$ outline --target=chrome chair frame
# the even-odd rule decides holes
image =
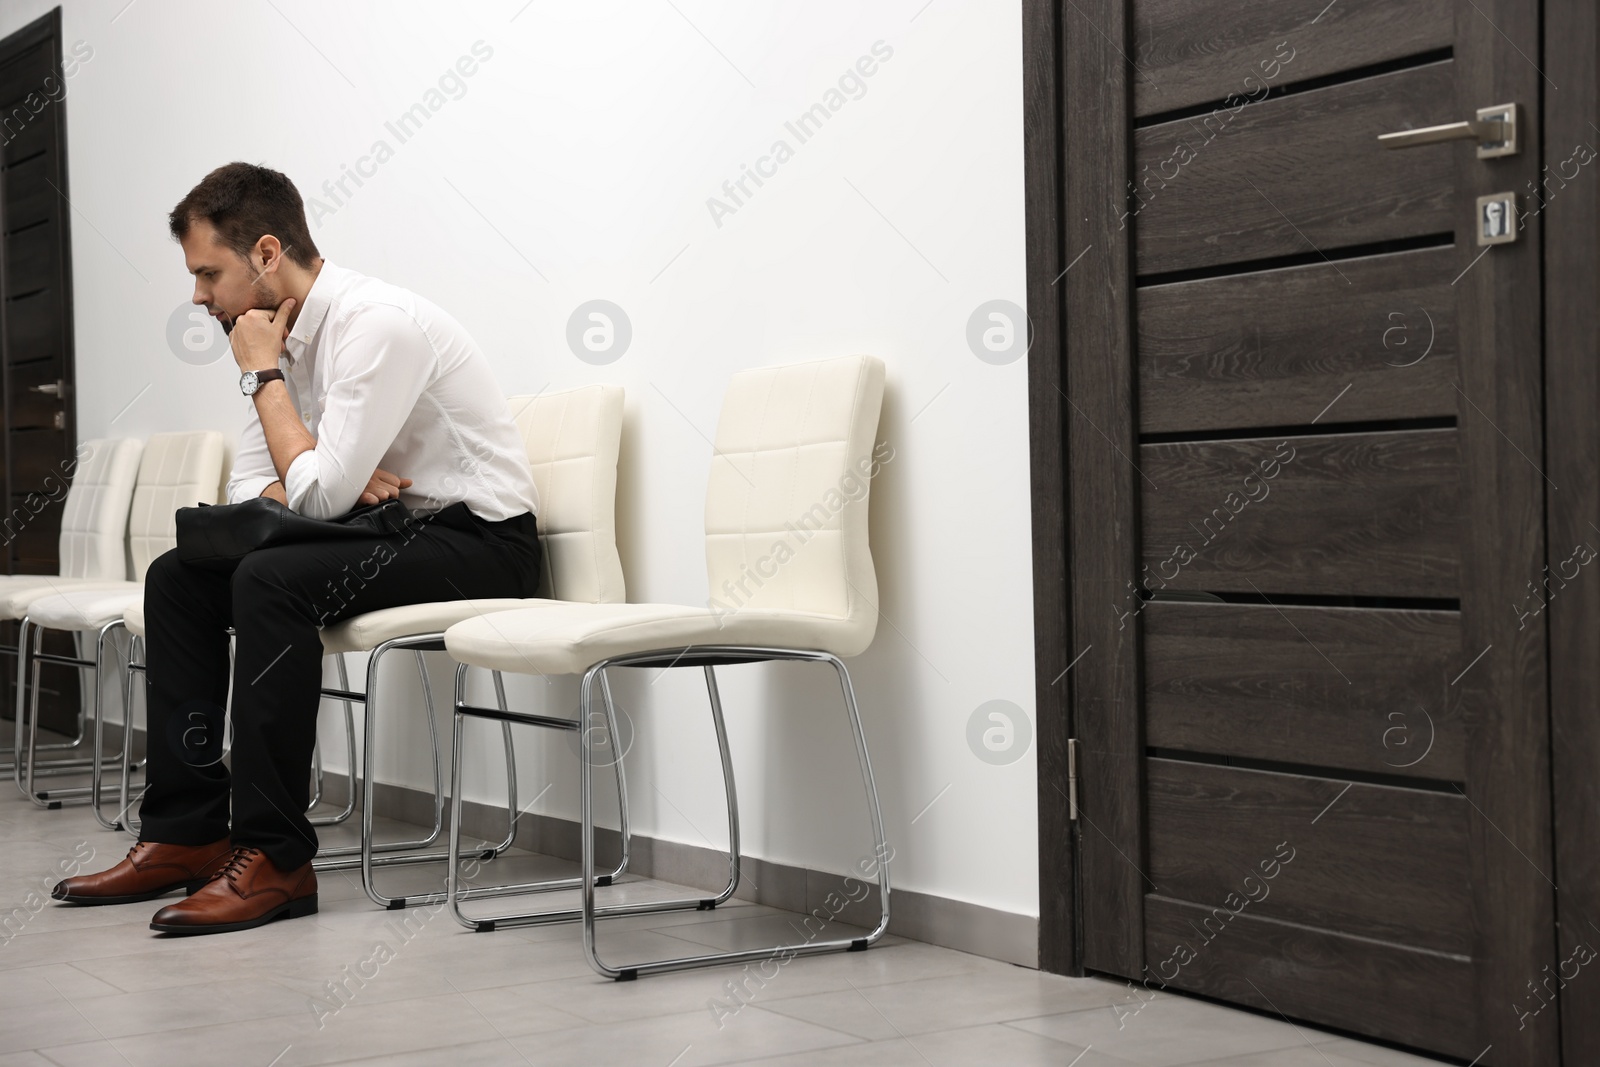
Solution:
[[[67,741],[43,743],[37,746],[37,751],[43,752],[72,750],[80,748],[87,739],[87,717],[80,711],[76,719],[76,735]],[[51,761],[43,765],[39,773],[71,773],[67,768],[79,769],[88,768],[90,761],[88,757],[77,757],[72,759]],[[16,737],[10,747],[0,747],[0,774],[10,774],[15,771]],[[0,656],[19,656],[19,647],[10,645],[0,645]]]
[[[581,908],[476,918],[467,917],[460,908],[459,820],[452,820],[451,862],[447,881],[451,911],[457,921],[473,931],[582,919],[585,959],[602,976],[623,982],[642,975],[763,959],[779,954],[808,955],[841,950],[862,951],[880,939],[887,930],[890,918],[890,884],[887,858],[878,867],[881,912],[878,924],[865,936],[613,965],[599,958],[596,941],[598,919],[684,909],[711,910],[731,897],[739,882],[741,858],[737,798],[715,666],[780,660],[830,663],[838,675],[861,771],[877,857],[889,856],[878,798],[858,709],[847,668],[838,657],[826,652],[753,646],[721,645],[663,649],[611,657],[590,666],[581,677],[579,717],[577,722],[524,713],[504,713],[464,703],[465,663],[457,667],[455,729],[458,736],[466,717],[498,718],[556,729],[589,731],[595,682],[599,682],[608,731],[618,737],[614,707],[605,671],[613,667],[660,668],[699,666],[704,670],[713,722],[722,763],[728,809],[730,878],[727,887],[716,896],[598,907],[594,890],[612,883],[606,876],[596,877],[592,780],[593,770],[586,737],[580,764],[581,820]],[[460,758],[453,765],[452,796],[460,790]]]
[[[594,679],[610,666],[663,667],[704,665],[727,776],[730,813],[735,803],[719,699],[713,673],[717,663],[748,663],[778,660],[829,663],[838,675],[866,793],[876,856],[889,856],[880,807],[861,720],[847,668],[840,658],[828,652],[731,645],[691,647],[616,656],[593,665],[585,672],[581,686],[580,713],[586,722]],[[585,958],[597,973],[617,981],[633,980],[642,974],[654,974],[706,966],[756,961],[783,954],[787,957],[837,951],[864,951],[883,936],[890,922],[890,884],[887,859],[878,865],[881,911],[879,924],[863,938],[839,938],[757,949],[713,953],[620,965],[608,964],[599,957],[596,942],[597,920],[616,911],[595,906],[595,891],[591,773],[586,759],[580,768],[580,787],[582,798],[582,912]],[[737,836],[730,841],[730,859],[736,873],[740,861]]]
[[[124,820],[130,806],[128,797],[132,732],[132,675],[146,668],[132,656],[133,642],[142,647],[142,638],[133,636],[128,659],[123,666],[123,731],[119,753],[121,806],[115,819],[105,818],[102,799],[104,710],[100,681],[103,671],[106,639],[114,631],[128,629],[125,619],[114,619],[97,629],[94,659],[42,653],[41,646],[44,629],[25,616],[19,623],[18,691],[31,658],[32,670],[28,701],[28,744],[25,760],[14,761],[12,776],[24,794],[37,806],[56,811],[69,801],[86,800],[97,822],[105,829],[137,831],[137,820]],[[44,663],[94,670],[94,692],[91,715],[93,744],[86,768],[61,766],[67,761],[51,761],[44,770],[38,768],[37,752],[44,747],[37,744],[38,726],[39,672]],[[34,789],[35,774],[81,772],[84,768],[90,772],[91,784],[41,792]],[[352,776],[344,808],[337,813],[312,819],[314,826],[342,823],[352,816],[357,798]],[[347,698],[343,702],[348,756],[353,766],[355,749],[352,702]],[[310,808],[314,808],[322,797],[321,748],[313,750],[317,782]],[[336,662],[341,685],[348,686],[347,668],[341,653]],[[24,715],[18,714],[15,726],[16,743],[20,749]],[[33,627],[32,649],[27,648],[28,628]],[[26,782],[21,771],[26,762]]]
[[[445,852],[417,852],[434,844],[443,831],[443,760],[438,737],[434,703],[424,651],[443,649],[442,633],[403,636],[384,641],[369,652],[366,692],[352,692],[341,673],[342,689],[322,688],[322,696],[364,704],[361,776],[362,787],[360,844],[349,846],[334,846],[320,850],[313,866],[319,871],[361,869],[364,892],[379,906],[392,910],[427,902],[431,894],[388,897],[379,892],[374,879],[375,867],[416,864],[445,858]],[[413,650],[422,688],[433,756],[434,778],[434,825],[425,836],[412,840],[378,843],[373,840],[376,734],[373,694],[377,692],[379,668],[384,655],[395,649]],[[514,755],[508,728],[503,732],[508,772],[507,835],[501,842],[483,849],[483,858],[501,854],[513,843],[517,810]],[[496,689],[503,701],[503,679],[495,672]],[[381,853],[405,853],[401,855],[377,855]],[[352,804],[355,784],[352,776]]]
[[[120,619],[101,626],[96,635],[94,659],[42,652],[43,627],[33,624],[27,615],[19,621],[16,715],[14,726],[14,758],[11,765],[13,779],[18,788],[35,806],[48,810],[59,810],[66,801],[98,798],[103,739],[103,711],[99,680],[102,676],[106,637],[114,629],[123,625]],[[39,673],[44,663],[94,670],[94,692],[92,704],[93,745],[89,756],[80,760],[53,761],[41,768],[36,754],[43,748],[38,743]],[[93,784],[46,791],[35,791],[35,778],[56,774],[79,773],[89,770]],[[122,759],[126,761],[131,731],[124,729]],[[109,829],[114,828],[95,806],[96,820]],[[28,737],[27,748],[23,750],[24,729]],[[80,736],[88,732],[86,727],[80,729]],[[27,672],[31,661],[31,683]]]
[[[442,898],[458,923],[475,932],[488,932],[497,928],[570,922],[582,917],[579,909],[554,909],[479,917],[467,916],[460,908],[461,900],[581,888],[582,876],[491,886],[461,887],[460,880],[461,805],[453,803],[449,840],[446,891]],[[589,733],[582,725],[591,721],[587,707],[577,720],[507,710],[502,689],[499,693],[501,708],[491,709],[464,703],[467,665],[458,663],[456,675],[451,798],[460,797],[462,736],[466,717],[499,720],[508,734],[512,724],[523,724],[579,733],[583,742],[581,763],[587,770],[593,766],[587,748]],[[709,910],[733,896],[739,882],[739,867],[733,862],[728,885],[715,898],[697,897],[639,905],[622,905],[606,910],[606,914],[631,914],[669,910]],[[613,761],[618,782],[621,853],[617,866],[608,874],[590,877],[600,886],[611,886],[628,868],[632,841],[627,814],[627,797],[621,753]],[[718,705],[713,713],[717,717],[719,741],[723,743],[723,764],[729,799],[730,833],[735,842],[738,837],[737,806]],[[602,676],[603,705],[610,738],[620,737],[607,680]]]
[[[452,802],[452,828],[456,842],[445,851],[379,858],[373,853],[432,845],[443,829],[443,763],[439,750],[432,694],[424,683],[424,698],[434,751],[436,780],[434,825],[427,839],[415,842],[375,844],[372,826],[376,777],[372,770],[375,751],[375,729],[371,706],[365,720],[363,817],[361,860],[363,886],[372,901],[388,910],[443,903],[448,899],[448,891],[389,897],[378,891],[374,882],[374,867],[436,861],[458,862],[459,836],[454,816],[462,807]],[[483,862],[503,854],[514,843],[518,811],[514,750],[511,726],[513,720],[508,709],[502,672],[491,670],[498,706],[494,714],[501,719],[508,787],[508,825],[506,837],[497,845],[486,845],[477,851],[476,858]],[[423,650],[444,651],[443,632],[394,638],[376,646],[369,661],[368,694],[376,683],[376,665],[379,655],[397,647],[415,648],[420,666]],[[465,897],[496,896],[577,888],[578,878],[534,881],[465,890]],[[631,849],[625,782],[619,765],[617,774],[622,830],[622,856],[616,868],[606,878],[620,877],[628,865]],[[453,757],[458,763],[462,738],[458,730],[454,735]],[[458,668],[457,686],[463,685]]]

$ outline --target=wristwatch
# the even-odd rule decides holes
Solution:
[[[280,369],[268,369],[259,371],[247,371],[242,374],[240,380],[240,387],[243,394],[247,396],[253,396],[264,383],[275,380],[283,380],[286,374]]]

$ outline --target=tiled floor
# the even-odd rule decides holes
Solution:
[[[869,952],[794,959],[736,1001],[726,987],[738,967],[670,974],[619,984],[602,980],[587,968],[573,924],[469,934],[441,910],[378,911],[362,893],[356,873],[323,874],[318,915],[235,934],[167,939],[147,929],[157,903],[91,908],[41,904],[60,861],[95,850],[86,870],[99,870],[122,858],[130,839],[100,829],[82,805],[50,813],[21,798],[7,777],[0,782],[0,921],[12,916],[0,933],[0,1067],[229,1064],[258,1067],[322,1064],[456,1065],[641,1065],[663,1067],[741,1063],[886,1067],[973,1064],[1158,1067],[1199,1064],[1241,1067],[1391,1067],[1438,1062],[1184,997],[1162,994],[1142,1005],[1122,982],[1057,977],[890,936]],[[617,921],[602,928],[601,952],[614,958],[692,954],[713,946],[759,946],[788,931],[792,915],[736,901],[710,914],[686,912]],[[485,875],[551,868],[557,861],[523,855],[485,866]],[[417,891],[436,874],[390,869],[387,885]],[[673,890],[641,880],[626,890],[638,896]],[[342,826],[323,839],[350,838]]]

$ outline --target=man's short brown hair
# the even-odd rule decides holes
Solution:
[[[216,229],[220,242],[247,260],[259,238],[269,234],[277,238],[286,256],[300,266],[309,268],[320,255],[309,233],[301,196],[286,175],[270,168],[236,161],[214,169],[179,202],[168,217],[172,236],[182,242],[194,220],[204,219]]]

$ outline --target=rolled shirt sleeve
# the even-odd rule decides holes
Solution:
[[[240,438],[235,460],[227,486],[226,497],[229,503],[236,503],[260,496],[263,490],[278,479],[259,418],[252,404],[246,424]]]
[[[439,359],[425,331],[402,307],[375,303],[357,308],[336,349],[327,355],[331,375],[327,395],[321,400],[315,448],[301,453],[291,463],[284,479],[289,508],[301,514],[322,519],[337,517],[351,510],[412,414],[420,396],[439,372]]]

